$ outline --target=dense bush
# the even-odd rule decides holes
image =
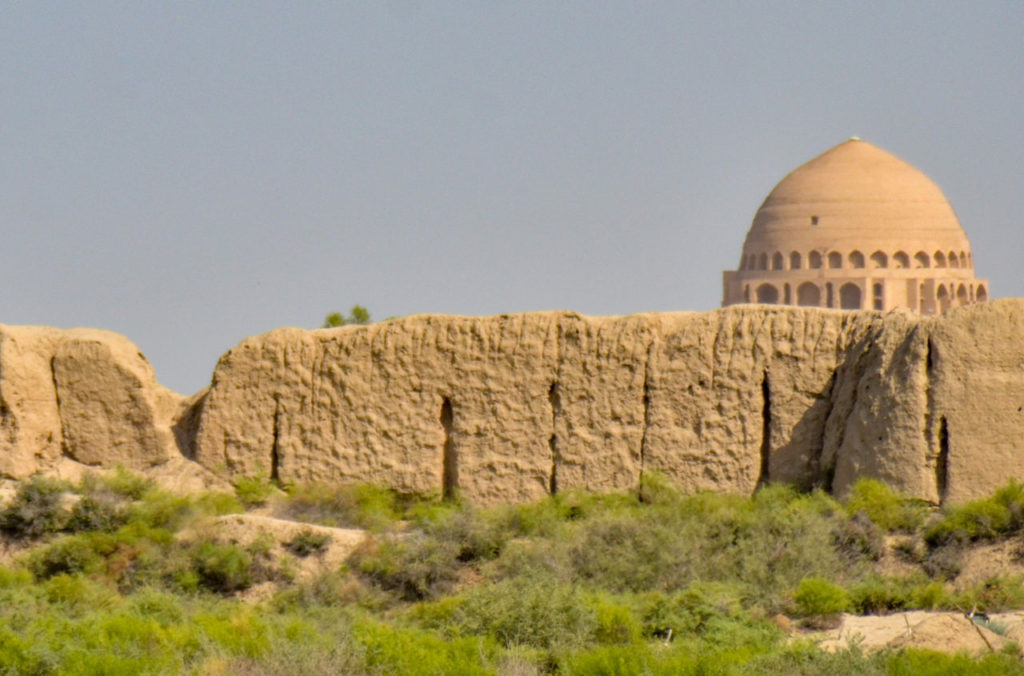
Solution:
[[[305,557],[323,551],[330,543],[332,539],[329,534],[315,531],[307,529],[300,532],[284,545],[286,549],[299,557]]]
[[[67,521],[68,515],[62,504],[62,497],[68,489],[67,484],[42,476],[35,476],[21,484],[14,499],[0,514],[0,529],[7,535],[22,538],[37,538],[45,534],[60,530]]]
[[[289,486],[285,499],[275,502],[274,512],[277,517],[298,521],[335,527],[356,527],[379,531],[388,528],[403,515],[407,506],[405,499],[393,491],[367,484],[352,484],[341,486],[330,486],[319,484]]]
[[[199,543],[192,552],[193,565],[201,585],[213,591],[225,593],[244,589],[252,585],[252,572],[253,558],[248,552],[236,545],[209,541]]]
[[[908,499],[898,493],[885,484],[877,480],[862,478],[857,481],[852,488],[845,505],[848,514],[852,517],[862,514],[868,519],[882,529],[890,532],[894,531],[913,532],[923,524],[928,512],[927,505],[920,501]]]
[[[932,546],[938,546],[952,542],[964,542],[978,540],[989,540],[1019,532],[1024,526],[1024,483],[1010,482],[991,497],[944,509],[942,518],[928,527],[925,533],[925,540]]]
[[[806,617],[824,615],[833,615],[841,613],[850,608],[850,596],[845,589],[825,579],[814,577],[802,579],[793,596],[796,610],[799,615]]]

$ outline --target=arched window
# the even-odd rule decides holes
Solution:
[[[957,301],[958,305],[966,305],[969,301],[968,293],[966,287],[962,284],[960,284],[957,290]]]
[[[975,296],[977,302],[983,302],[987,301],[987,292],[984,285],[978,285]]]
[[[915,262],[915,267],[920,268],[930,268],[930,260],[928,254],[922,251],[920,251],[915,254],[914,258]]]
[[[910,267],[910,263],[908,255],[902,251],[897,251],[893,256],[893,262],[895,268],[905,269]]]
[[[790,268],[795,270],[797,269],[801,269],[802,265],[802,261],[801,254],[797,252],[792,252],[790,255]]]
[[[812,269],[820,269],[822,266],[822,257],[820,253],[816,251],[811,251],[808,256],[809,266]]]
[[[959,253],[960,265],[961,268],[968,268],[968,261],[965,252],[962,251]]]
[[[784,259],[783,255],[779,252],[775,252],[772,257],[772,270],[782,270],[784,267]]]
[[[860,269],[865,268],[865,256],[860,252],[855,250],[849,254],[849,261],[852,268]]]
[[[837,252],[830,252],[828,255],[828,267],[833,269],[837,269],[842,267],[842,255]]]
[[[829,308],[835,307],[834,299],[834,295],[833,284],[830,282],[826,282],[825,287],[826,296],[825,301],[825,306]]]
[[[845,284],[841,287],[839,292],[840,298],[840,306],[842,309],[853,310],[861,309],[861,289],[855,284],[851,282]]]
[[[806,282],[797,287],[797,303],[799,306],[812,307],[819,307],[821,304],[821,292],[818,286],[810,282]]]
[[[784,283],[783,299],[783,303],[787,305],[792,304],[791,293],[791,288],[789,283]]]
[[[751,291],[749,285],[745,285],[743,293],[744,302],[749,303],[751,302]]]
[[[944,254],[940,251],[936,251],[933,256],[936,268],[946,268],[946,258]]]
[[[762,253],[758,260],[758,269],[762,270],[766,270],[768,266],[768,261],[767,254]]]
[[[948,255],[948,261],[949,267],[954,268],[959,268],[959,260],[955,252],[950,251]]]
[[[870,259],[874,268],[888,268],[888,259],[885,253],[877,251],[870,255]]]
[[[778,303],[779,297],[779,292],[773,285],[765,283],[757,287],[756,294],[758,303],[767,304],[774,304]]]
[[[939,312],[944,313],[949,310],[951,302],[950,294],[944,285],[940,285],[937,292],[937,297],[939,305]]]

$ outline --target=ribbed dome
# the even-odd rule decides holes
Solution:
[[[858,139],[850,139],[795,169],[772,190],[756,214],[744,248],[752,252],[780,248],[820,249],[853,248],[870,251],[876,245],[911,250],[937,247],[969,250],[968,241],[951,206],[937,185],[915,167],[876,146]]]

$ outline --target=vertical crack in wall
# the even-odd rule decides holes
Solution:
[[[561,462],[561,458],[559,452],[557,430],[558,419],[561,411],[561,400],[558,382],[553,382],[549,389],[548,398],[551,409],[551,434],[549,438],[549,446],[551,457],[551,467],[549,479],[549,491],[553,496],[558,490],[558,480],[557,471]]]
[[[762,436],[760,452],[760,470],[757,482],[756,488],[760,488],[770,480],[771,427],[771,406],[770,383],[767,369],[764,373],[761,385],[762,401]]]
[[[925,442],[930,458],[934,463],[935,492],[937,500],[941,504],[945,499],[948,477],[948,435],[946,429],[946,421],[944,417],[940,418],[936,415],[936,406],[932,390],[938,359],[938,355],[930,335],[926,340],[924,387],[924,430]]]
[[[280,418],[281,412],[280,399],[275,396],[275,410],[273,419],[271,456],[270,477],[271,481],[276,482],[280,482]]]
[[[950,448],[948,426],[947,421],[945,417],[941,417],[939,425],[938,438],[939,436],[939,451],[937,456],[935,469],[936,477],[936,487],[940,504],[945,502],[948,487],[949,469],[949,454]]]
[[[51,376],[54,392],[54,399],[58,415],[58,421],[60,425],[61,431],[60,447],[62,456],[74,459],[69,447],[67,440],[67,430],[64,429],[64,416],[61,411],[60,390],[58,386],[58,381],[55,367],[56,355],[50,361]]]
[[[453,408],[450,398],[444,397],[440,413],[440,422],[444,432],[442,478],[442,497],[446,500],[451,500],[455,498],[458,487],[458,467],[456,451],[452,436],[453,420]]]
[[[641,499],[643,495],[643,486],[648,440],[648,432],[651,420],[651,391],[650,364],[654,345],[653,341],[648,345],[647,356],[644,365],[644,374],[642,396],[642,426],[639,453],[639,479],[638,483]]]
[[[819,486],[828,492],[832,493],[837,461],[837,452],[834,451],[825,457],[828,432],[828,424],[835,408],[836,391],[837,387],[839,368],[837,367],[832,373],[825,389],[825,409],[821,418],[821,431],[815,447],[811,449],[814,456],[811,461],[813,474],[812,485]]]

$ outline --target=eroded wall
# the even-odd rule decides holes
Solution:
[[[0,326],[0,474],[18,477],[65,462],[144,469],[185,462],[225,477],[247,475],[302,482],[371,481],[406,491],[453,494],[481,503],[530,500],[575,487],[604,492],[634,489],[647,472],[659,471],[688,490],[752,491],[763,481],[782,481],[844,493],[860,475],[878,478],[911,495],[932,501],[959,501],[990,492],[1011,478],[1024,479],[1024,300],[1004,300],[963,308],[941,317],[740,305],[706,313],[663,313],[601,318],[554,312],[479,317],[417,316],[372,325],[320,330],[282,329],[247,339],[220,358],[209,389],[187,400],[160,387],[134,345],[111,333]]]

